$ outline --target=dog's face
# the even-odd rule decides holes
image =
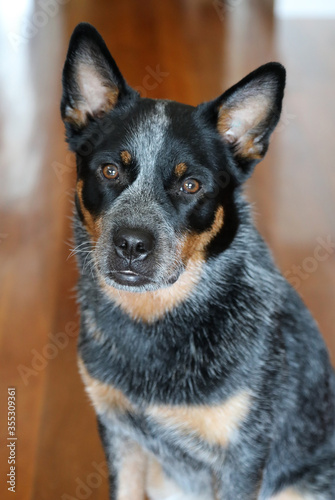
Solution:
[[[110,286],[130,291],[154,290],[174,284],[185,270],[223,250],[233,237],[238,223],[234,209],[234,192],[248,176],[257,162],[263,157],[268,146],[269,137],[279,118],[285,78],[284,68],[274,62],[261,67],[214,101],[194,107],[164,100],[143,99],[127,85],[99,34],[90,25],[82,24],[77,27],[72,37],[63,75],[63,96],[61,108],[70,147],[77,154],[78,176],[76,195],[76,207],[81,221],[93,246],[95,268],[100,278]]]

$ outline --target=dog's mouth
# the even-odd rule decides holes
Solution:
[[[154,279],[146,274],[142,274],[131,269],[123,269],[121,270],[109,270],[105,275],[105,280],[109,286],[122,289],[126,289],[130,291],[152,291],[172,285],[178,280],[182,272],[181,268],[175,271],[164,280]]]
[[[130,269],[124,270],[116,270],[108,272],[108,278],[117,283],[124,286],[144,286],[155,282],[153,279],[143,274],[141,274]]]

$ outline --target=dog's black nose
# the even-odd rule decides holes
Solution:
[[[113,238],[116,252],[118,256],[125,258],[130,261],[134,261],[143,260],[150,254],[154,247],[154,236],[149,231],[137,228],[125,228],[117,231]]]

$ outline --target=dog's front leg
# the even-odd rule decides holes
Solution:
[[[228,452],[223,465],[219,472],[214,474],[215,481],[216,500],[258,500],[261,486],[263,471],[265,460],[265,452],[263,457],[262,450],[249,450],[235,449]]]
[[[113,428],[105,425],[98,416],[98,424],[99,432],[103,445],[108,465],[109,475],[109,485],[110,491],[109,496],[110,500],[145,500],[145,495],[146,469],[147,465],[147,456],[139,444],[132,440],[124,437]]]
[[[235,471],[231,471],[229,478],[226,475],[224,478],[220,478],[216,480],[216,493],[215,500],[259,500],[260,484],[261,479],[254,481],[254,479],[239,476]]]

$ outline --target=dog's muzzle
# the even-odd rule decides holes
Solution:
[[[139,286],[150,283],[151,279],[149,275],[150,267],[150,258],[155,247],[155,238],[153,234],[146,229],[140,228],[132,228],[124,227],[114,232],[112,239],[112,254],[110,258],[110,266],[111,268],[109,272],[110,278],[122,285]]]

